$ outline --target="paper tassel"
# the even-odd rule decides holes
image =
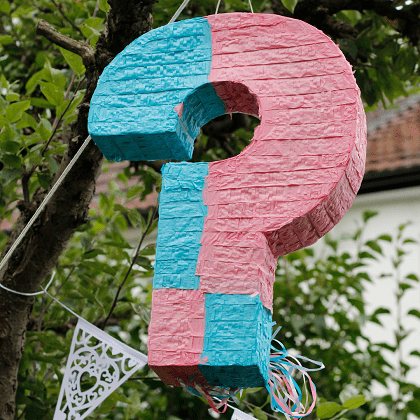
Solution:
[[[254,417],[243,412],[242,411],[235,408],[234,407],[234,412],[232,416],[231,420],[255,420],[255,417]]]
[[[320,370],[324,368],[323,363],[299,355],[295,356],[290,356],[282,343],[274,338],[281,327],[279,327],[273,335],[273,342],[281,347],[277,348],[272,344],[271,348],[276,351],[270,355],[269,373],[270,379],[266,387],[271,397],[271,408],[275,411],[283,413],[288,418],[299,419],[310,414],[315,407],[316,399],[316,388],[308,372]],[[310,391],[306,390],[306,402],[302,401],[303,395],[302,391],[293,376],[296,371],[300,372],[305,386],[309,385]],[[307,368],[302,366],[299,359],[315,364],[317,368]],[[312,397],[312,402],[309,407],[308,394],[310,393]]]
[[[73,338],[69,355],[56,409],[53,420],[82,420],[87,416],[136,371],[147,363],[147,356],[127,346],[83,319],[79,318]],[[94,378],[95,383],[88,389],[82,389],[82,381],[90,378]]]

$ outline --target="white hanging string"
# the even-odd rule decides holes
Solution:
[[[53,300],[59,304],[72,314],[79,319],[83,319],[82,317],[77,314],[61,302],[53,296],[46,291],[48,290],[42,288],[43,290],[44,291],[40,293],[44,293],[47,295]],[[54,274],[55,276],[55,271]]]
[[[180,7],[178,9],[173,16],[169,22],[169,23],[173,23],[179,16],[182,12],[185,7],[186,7],[190,0],[184,0]],[[215,14],[218,14],[218,11],[220,6],[221,0],[218,0],[218,2],[216,8]],[[253,8],[251,1],[252,0],[248,0],[251,12],[252,13],[254,13]]]
[[[46,293],[49,294],[45,291],[48,289],[52,282],[54,278],[56,273],[54,272],[50,280],[45,288],[46,289],[42,288],[44,290],[40,292],[30,293],[26,293],[13,290],[8,288],[0,283],[0,287],[12,293],[24,296],[34,296]]]
[[[88,144],[91,139],[90,134],[84,142],[72,159],[51,189],[42,202],[28,223],[22,231],[7,253],[3,259],[0,264],[0,272],[4,267],[17,247],[20,243],[32,225],[44,208],[66,176],[82,153]],[[27,295],[32,297],[32,294]],[[5,288],[4,286],[1,287]]]
[[[189,2],[189,0],[184,0],[183,2],[169,22],[169,23],[173,23],[178,17]]]

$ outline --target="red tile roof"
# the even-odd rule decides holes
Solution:
[[[397,102],[395,107],[388,109],[379,108],[367,114],[368,139],[367,146],[367,151],[366,174],[373,172],[398,170],[420,166],[420,95],[412,95]]]

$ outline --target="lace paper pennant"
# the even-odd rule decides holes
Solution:
[[[255,420],[255,417],[254,417],[243,412],[242,411],[235,408],[234,407],[234,412],[232,416],[231,420]]]
[[[107,397],[140,368],[147,364],[147,356],[122,343],[83,319],[79,318],[74,335],[54,417],[54,420],[82,420],[104,401]]]

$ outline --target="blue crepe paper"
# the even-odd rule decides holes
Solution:
[[[90,105],[88,127],[90,135],[107,159],[117,161],[126,159],[131,161],[144,160],[171,159],[179,160],[190,159],[192,155],[194,139],[198,135],[200,127],[213,118],[224,113],[225,107],[208,80],[211,67],[212,51],[210,26],[206,18],[197,18],[173,23],[153,30],[135,40],[108,65],[100,77]],[[184,101],[184,111],[180,119],[174,107]]]
[[[162,187],[159,197],[160,202],[155,271],[153,282],[153,289],[169,288],[188,289],[199,289],[199,276],[195,275],[200,246],[200,241],[207,209],[203,202],[202,193],[208,169],[208,163],[184,163],[168,163],[162,167]]]
[[[205,299],[206,312],[204,345],[202,359],[207,356],[209,362],[199,365],[199,369],[210,385],[232,388],[260,387],[267,385],[269,377],[268,373],[272,320],[271,312],[262,305],[259,296],[242,295],[206,294]]]

